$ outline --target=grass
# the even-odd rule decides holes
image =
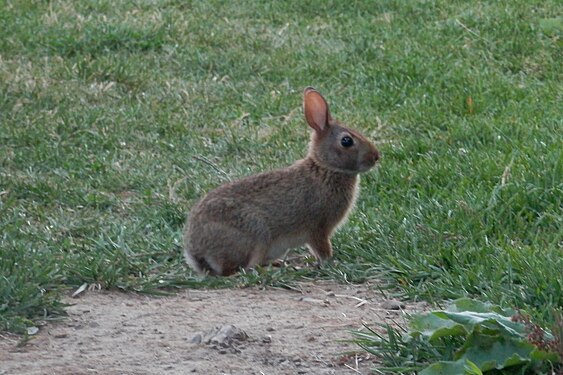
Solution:
[[[64,313],[60,292],[86,283],[153,294],[170,288],[262,284],[284,285],[303,277],[327,277],[359,282],[379,277],[403,297],[433,301],[470,296],[507,306],[524,308],[549,324],[551,310],[563,307],[562,215],[563,173],[561,102],[563,75],[560,7],[557,1],[451,2],[447,1],[311,2],[221,2],[151,1],[115,2],[98,0],[83,2],[0,1],[0,184],[0,329],[18,332]],[[379,169],[363,177],[361,199],[348,224],[334,238],[337,262],[319,270],[267,269],[229,279],[200,279],[184,266],[181,253],[181,232],[186,213],[199,197],[225,180],[285,165],[303,156],[309,137],[301,112],[301,90],[314,84],[328,99],[335,117],[364,131],[378,144],[383,156]]]

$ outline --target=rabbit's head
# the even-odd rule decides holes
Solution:
[[[309,152],[309,156],[318,164],[328,169],[344,173],[357,174],[371,169],[379,158],[379,153],[373,144],[359,132],[346,127],[340,124],[331,117],[327,102],[320,93],[310,86],[304,90],[304,111],[307,123],[313,130]]]

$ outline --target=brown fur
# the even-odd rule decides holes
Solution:
[[[288,249],[306,244],[318,260],[322,261],[332,256],[331,236],[340,223],[344,222],[356,199],[359,179],[358,174],[373,167],[379,156],[373,144],[358,132],[344,127],[332,119],[325,99],[314,88],[306,88],[304,92],[304,112],[309,126],[314,130],[307,157],[288,167],[247,177],[221,186],[210,192],[194,206],[190,213],[184,234],[185,259],[197,272],[218,275],[228,275],[234,273],[240,268],[249,268],[259,264],[266,264],[282,256]],[[353,138],[354,146],[346,148],[341,145],[341,140],[345,135]]]

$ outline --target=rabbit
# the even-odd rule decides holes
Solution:
[[[374,166],[379,158],[379,152],[371,142],[358,132],[342,125],[331,117],[327,102],[319,92],[308,86],[303,93],[303,105],[306,122],[313,130],[307,156],[288,167],[250,176],[225,184],[211,191],[194,205],[190,213],[184,231],[184,252],[187,263],[198,273],[219,276],[228,276],[242,269],[248,269],[258,265],[265,265],[283,256],[289,249],[306,245],[320,263],[330,258],[333,252],[330,239],[335,230],[344,222],[355,203],[359,188],[359,173],[366,172]]]

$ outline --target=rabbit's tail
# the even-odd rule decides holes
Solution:
[[[202,256],[195,256],[190,252],[188,246],[184,250],[184,256],[187,263],[193,270],[200,274],[206,274],[215,275],[221,272],[211,266],[209,262]]]
[[[191,246],[192,246],[189,235],[190,232],[186,226],[184,233],[184,257],[187,264],[195,271],[200,274],[212,271],[212,269],[207,261],[203,257],[199,256],[195,256],[192,252]],[[190,215],[189,212],[187,217],[186,222],[189,223]]]
[[[195,257],[187,250],[189,249],[185,249],[184,253],[186,262],[187,262],[190,267],[197,272],[201,274],[211,270],[211,268],[207,261],[202,257]]]

